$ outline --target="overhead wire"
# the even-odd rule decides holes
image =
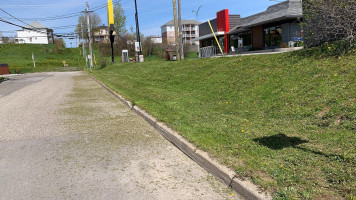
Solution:
[[[58,20],[63,19],[70,18],[82,15],[83,11],[78,11],[80,12],[77,12],[61,15],[51,17],[33,18],[18,18],[22,20],[33,21],[45,21]],[[91,10],[94,11],[102,9],[106,7],[107,5],[107,3],[92,8]],[[119,2],[118,0],[116,1],[114,1],[114,3]]]
[[[38,29],[36,27],[32,26],[32,25],[25,22],[19,19],[7,12],[1,8],[0,9],[0,10],[13,18],[29,26],[30,27],[35,28],[33,29]],[[40,33],[46,33],[48,32],[43,32],[43,31]]]
[[[0,10],[10,16],[11,16],[11,18],[5,17],[0,18],[0,22],[3,22],[23,29],[30,30],[41,33],[47,33],[42,31],[41,31],[37,28],[25,22],[25,20],[46,21],[53,20],[57,20],[69,18],[78,16],[82,15],[84,11],[76,12],[57,16],[40,18],[18,18],[12,15],[1,8],[0,9]],[[73,35],[78,34],[73,32],[74,33],[65,33],[61,34],[57,33],[52,35],[58,37],[73,37]],[[64,26],[52,27],[49,29],[65,29],[75,27],[78,25],[66,25]],[[96,11],[104,8],[107,7],[107,2],[106,4],[102,4],[98,6],[93,7],[90,11]],[[11,20],[14,19],[27,25],[29,27],[22,26],[9,21],[8,20]],[[9,33],[14,32],[16,31],[0,31],[2,33]],[[120,1],[119,0],[117,0],[112,3],[116,3]],[[11,37],[14,38],[20,38],[18,37]],[[4,19],[9,19],[7,20],[6,20]]]

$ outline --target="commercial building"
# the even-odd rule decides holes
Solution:
[[[211,20],[211,24],[221,46],[224,52],[227,53],[237,51],[259,50],[273,48],[278,48],[282,46],[287,46],[293,44],[293,41],[298,41],[302,40],[303,34],[299,24],[303,16],[302,5],[301,0],[289,0],[270,6],[266,11],[243,18],[238,15],[230,15],[228,9],[223,10],[218,12],[215,19]],[[208,23],[207,21],[199,26],[200,36],[192,41],[199,41],[199,47],[218,46]]]
[[[183,20],[181,21],[182,27],[182,33],[183,43],[188,43],[192,44],[192,40],[198,37],[199,37],[199,26],[200,22],[193,20]],[[172,20],[161,26],[162,43],[166,44],[175,44],[175,34],[174,21]],[[199,44],[197,41],[193,43],[195,44]]]

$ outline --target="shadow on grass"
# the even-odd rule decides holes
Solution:
[[[274,150],[280,150],[285,148],[289,148],[289,147],[298,149],[307,152],[322,156],[329,158],[333,160],[345,160],[344,156],[331,154],[326,154],[322,152],[309,149],[302,147],[296,146],[302,144],[310,142],[308,140],[304,140],[297,137],[290,137],[284,134],[276,134],[278,135],[267,136],[269,137],[256,138],[252,140],[262,145]],[[345,159],[348,160],[350,159]]]

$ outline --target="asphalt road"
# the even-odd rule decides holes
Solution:
[[[14,77],[10,80],[0,83],[0,199],[6,200],[17,199],[153,199],[240,199],[237,195],[216,179],[163,138],[160,134],[136,114],[111,95],[83,72],[67,72],[65,73],[41,73]]]

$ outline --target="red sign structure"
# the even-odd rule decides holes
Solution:
[[[217,30],[218,32],[222,31],[225,32],[224,35],[224,52],[227,53],[228,53],[229,48],[228,47],[228,37],[227,33],[229,32],[229,10],[227,9],[226,9],[219,11],[217,14]]]

